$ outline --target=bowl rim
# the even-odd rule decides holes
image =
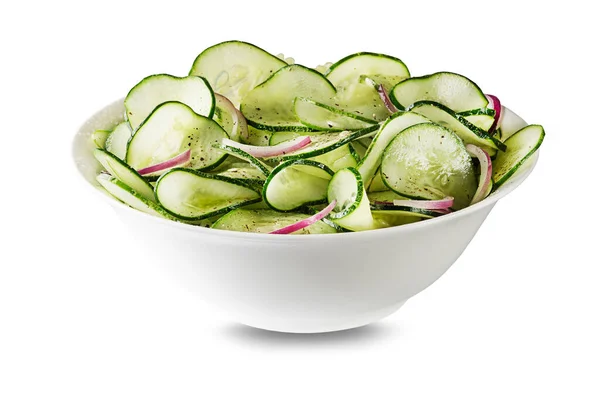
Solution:
[[[78,162],[78,154],[82,153],[78,148],[78,142],[84,134],[85,127],[95,120],[99,119],[112,108],[122,105],[123,97],[105,106],[86,119],[79,127],[71,143],[71,156],[80,178],[89,189],[114,207],[134,213],[139,217],[169,227],[186,230],[194,234],[208,234],[216,237],[266,242],[300,242],[316,240],[339,240],[376,238],[380,236],[392,235],[401,232],[406,233],[419,230],[468,216],[487,207],[492,207],[496,202],[516,189],[531,173],[537,164],[539,157],[539,148],[531,157],[530,167],[510,179],[497,190],[481,201],[464,209],[433,218],[409,224],[379,229],[354,232],[341,232],[337,234],[289,235],[272,235],[267,233],[243,232],[213,229],[196,225],[187,224],[163,218],[139,211],[119,201],[97,186],[92,184],[85,176]]]

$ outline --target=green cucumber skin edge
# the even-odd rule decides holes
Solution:
[[[483,92],[479,86],[474,82],[470,79],[463,75],[448,71],[439,71],[434,73],[417,77],[412,77],[408,79],[412,79],[421,79],[425,80],[437,74],[441,74],[446,73],[454,75],[458,75],[472,83],[483,95]],[[406,107],[399,103],[394,94],[395,87],[408,80],[403,81],[399,83],[393,88],[392,88],[388,94],[391,101],[399,110],[407,110],[405,109],[411,105],[409,105]]]
[[[337,174],[343,171],[347,171],[353,173],[355,177],[357,184],[357,195],[352,205],[341,212],[335,213],[333,211],[328,215],[333,219],[340,219],[352,213],[360,204],[362,200],[363,194],[365,192],[362,177],[358,171],[353,167],[349,167],[336,172]]]
[[[325,198],[302,204],[294,209],[290,210],[281,210],[273,206],[268,200],[266,193],[269,184],[276,175],[283,170],[293,165],[307,165],[319,168],[329,174],[333,177],[334,173],[329,167],[324,164],[312,160],[302,159],[291,159],[293,160],[288,160],[281,163],[274,169],[264,182],[261,195],[265,203],[272,209],[279,212],[297,212],[304,208],[323,203],[327,201],[327,194],[325,194]]]
[[[419,105],[430,105],[439,108],[444,111],[453,116],[470,130],[476,135],[481,138],[486,140],[490,140],[499,148],[497,150],[506,151],[507,147],[504,143],[499,140],[480,128],[479,128],[467,120],[462,116],[443,104],[434,101],[428,100],[421,100],[423,101],[418,101],[411,105],[407,110],[413,112],[418,113],[418,110],[412,111],[414,108],[418,108]]]
[[[262,200],[261,194],[251,185],[243,181],[223,176],[207,174],[203,172],[186,168],[174,168],[161,176],[158,180],[154,188],[155,196],[159,205],[168,213],[175,217],[184,221],[198,221],[223,214],[243,206],[256,203]],[[258,198],[250,200],[206,214],[196,217],[187,217],[179,215],[170,211],[160,202],[160,198],[158,195],[158,191],[161,180],[170,174],[175,172],[187,172],[198,176],[202,178],[219,180],[237,185],[242,186],[255,192],[258,194]]]
[[[126,96],[124,100],[125,108],[127,111],[127,105],[126,107],[127,100],[132,91],[142,84],[147,80],[159,76],[165,76],[177,80],[182,80],[190,77],[191,76],[196,77],[202,79],[208,88],[211,96],[212,105],[210,113],[207,117],[211,119],[213,118],[216,106],[216,98],[213,90],[207,79],[201,76],[195,75],[191,75],[180,77],[164,73],[160,73],[147,76],[130,89]],[[146,121],[147,117],[139,124],[138,128]],[[170,101],[166,101],[156,106],[156,108],[165,103]],[[148,117],[153,113],[151,112]]]
[[[495,182],[493,184],[492,192],[496,190],[510,178],[521,166],[528,159],[539,149],[545,137],[545,131],[541,125],[533,124],[534,125],[529,125],[522,129],[533,126],[539,126],[541,129],[541,133],[540,138],[536,144],[526,156],[524,157],[505,174],[502,178]]]
[[[358,56],[362,56],[364,55],[378,57],[386,58],[399,63],[404,66],[410,78],[410,72],[408,68],[404,62],[398,58],[389,55],[377,53],[369,52],[356,52],[358,53],[351,54],[337,61],[336,63],[332,64],[324,74],[325,78],[340,65],[348,60]]]

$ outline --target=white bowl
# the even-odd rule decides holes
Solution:
[[[74,139],[73,154],[78,169],[90,187],[111,205],[133,234],[141,238],[148,248],[147,257],[160,261],[169,272],[204,299],[223,310],[234,320],[250,326],[274,331],[304,333],[335,331],[363,326],[392,314],[410,298],[432,284],[458,259],[498,200],[512,191],[527,177],[535,165],[538,155],[534,155],[528,167],[480,203],[451,214],[412,224],[378,230],[330,235],[271,235],[215,230],[173,222],[134,210],[114,199],[101,189],[95,178],[101,168],[92,155],[93,145],[89,135],[96,129],[110,129],[122,120],[124,109],[120,100],[95,113],[79,130]]]

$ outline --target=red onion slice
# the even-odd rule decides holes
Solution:
[[[450,196],[440,200],[393,200],[393,204],[396,206],[402,206],[422,209],[435,211],[448,209],[453,206],[454,198]]]
[[[143,168],[137,171],[141,175],[143,176],[160,172],[179,166],[187,164],[191,159],[191,149],[189,149],[184,152],[166,161],[153,165]]]
[[[289,234],[297,231],[307,227],[319,221],[328,215],[332,211],[338,201],[334,200],[325,208],[318,213],[310,217],[295,223],[276,230],[269,233],[270,234]]]
[[[474,196],[470,204],[474,204],[484,199],[489,193],[489,188],[491,184],[492,170],[492,162],[488,153],[484,150],[472,144],[467,144],[466,149],[470,155],[477,157],[480,163],[480,168],[481,172],[478,187]]]
[[[221,144],[228,146],[237,148],[255,157],[262,158],[276,156],[290,153],[297,150],[301,149],[311,143],[311,138],[308,136],[299,136],[299,137],[286,141],[274,146],[257,146],[241,144],[229,139],[223,139]]]
[[[487,98],[492,107],[495,111],[494,121],[492,125],[489,130],[490,134],[494,132],[500,119],[501,115],[502,108],[501,103],[498,97],[494,96],[495,95],[486,94],[486,98]]]
[[[391,100],[383,85],[379,84],[377,86],[377,91],[380,97],[386,108],[389,112],[393,114],[399,111],[391,101]]]

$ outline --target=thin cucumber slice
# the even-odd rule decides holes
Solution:
[[[314,130],[305,126],[299,121],[294,112],[294,101],[296,97],[303,97],[322,102],[327,102],[335,96],[336,91],[329,81],[316,71],[299,65],[290,65],[282,68],[243,97],[240,108],[249,125],[265,130],[309,131]]]
[[[360,173],[353,167],[337,171],[329,183],[327,194],[328,202],[337,201],[337,204],[328,218],[338,225],[346,229],[353,231],[357,231],[373,229],[376,227],[370,210],[369,200],[365,191]]]
[[[248,138],[247,124],[243,116],[226,97],[219,94],[215,94],[216,103],[215,104],[215,110],[213,118],[228,134],[231,139],[240,143],[241,138]]]
[[[165,74],[149,75],[132,88],[126,97],[124,102],[127,118],[131,126],[134,131],[153,111],[156,107],[165,102],[176,101],[185,104],[189,107],[197,114],[212,118],[215,106],[215,96],[209,84],[204,78],[196,76],[180,77]]]
[[[365,128],[377,123],[377,121],[366,118],[356,114],[349,113],[344,111],[310,99],[298,97],[294,101],[294,112],[298,120],[303,124],[311,129],[327,131],[330,130],[334,131],[339,130],[353,130]]]
[[[262,186],[265,180],[264,174],[254,166],[250,164],[246,163],[240,163],[216,174],[238,180],[242,180],[254,187],[256,185]]]
[[[104,149],[106,144],[107,139],[111,133],[113,131],[107,130],[95,130],[92,134],[91,136],[92,140],[97,148]]]
[[[507,151],[499,154],[492,164],[493,168],[493,174],[492,178],[495,183],[494,190],[509,180],[526,161],[529,158],[535,153],[542,143],[545,136],[545,132],[542,126],[538,125],[528,125],[517,132],[508,139],[505,143],[508,147]]]
[[[346,145],[342,146],[335,149],[334,150],[309,159],[314,161],[325,165],[330,168],[333,172],[337,172],[338,170],[350,167],[356,167],[357,165],[356,156],[350,144]]]
[[[424,219],[424,218],[417,214],[409,213],[405,213],[396,211],[392,212],[373,210],[371,210],[374,222],[378,229],[404,225],[412,223],[418,222]]]
[[[400,195],[386,188],[386,191],[380,191],[372,193],[368,193],[369,199],[371,203],[378,202],[392,202],[395,200],[405,200],[409,198]]]
[[[357,167],[357,155],[349,142],[349,144],[335,148],[331,151],[322,154],[308,159],[324,164],[335,172],[341,169],[349,167]],[[301,134],[293,132],[275,132],[271,138],[270,145],[273,146],[282,142],[292,139],[301,135]]]
[[[378,168],[373,177],[369,186],[368,187],[367,191],[370,195],[372,193],[379,192],[388,191],[389,189],[385,184],[381,176],[380,169],[381,168]]]
[[[422,209],[410,207],[389,205],[383,204],[371,204],[371,212],[375,215],[383,216],[383,215],[399,217],[415,217],[429,219],[439,216],[444,215],[431,210]]]
[[[495,118],[493,115],[483,114],[472,114],[474,115],[463,116],[464,119],[473,125],[482,130],[488,133],[494,122]]]
[[[248,136],[244,138],[242,136],[240,142],[251,145],[262,146],[268,146],[271,138],[275,134],[280,132],[275,132],[263,130],[247,125],[248,132]]]
[[[398,58],[383,54],[364,52],[359,52],[345,57],[332,65],[329,68],[325,75],[336,86],[343,86],[349,82],[357,82],[362,75],[368,75],[382,78],[394,85],[410,77],[410,72],[404,63]]]
[[[256,168],[261,174],[265,179],[271,172],[273,168],[264,163],[253,156],[242,150],[238,148],[225,145],[220,143],[213,145],[214,148],[224,152],[227,154],[247,162]]]
[[[266,180],[263,190],[263,197],[265,202],[273,209],[279,211],[290,211],[295,210],[303,206],[324,203],[327,198],[327,189],[334,172],[324,165],[310,160],[290,160],[277,166]]]
[[[175,102],[168,102],[157,107],[138,129],[130,141],[128,148],[126,160],[131,167],[137,170],[168,160],[191,148],[191,160],[188,168],[195,169],[207,169],[214,168],[228,156],[224,153],[214,150],[212,146],[221,142],[222,138],[227,138],[227,133],[214,121],[207,117],[196,114],[192,109],[183,103]]]
[[[382,159],[381,168],[381,174],[384,182],[389,188],[397,193],[411,198],[430,199],[439,199],[449,196],[454,197],[454,208],[460,209],[469,205],[477,189],[477,181],[472,160],[460,138],[451,131],[441,126],[430,123],[424,123],[409,127],[398,134],[385,149]]]
[[[477,85],[469,79],[459,74],[448,72],[440,72],[420,77],[416,77],[405,80],[397,84],[390,92],[390,99],[400,110],[407,109],[417,101],[428,100],[443,104],[451,109],[455,112],[460,112],[487,107],[489,102],[485,95]]]
[[[272,132],[272,136],[271,134],[268,145],[270,146],[274,146],[278,144],[286,141],[291,140],[297,137],[306,135],[306,133],[293,132],[287,131],[279,131],[277,132]],[[318,135],[318,132],[311,132],[311,135]]]
[[[495,154],[496,152],[489,149],[499,149],[504,151],[506,147],[503,143],[490,135],[485,131],[472,124],[463,117],[457,114],[447,107],[439,103],[431,101],[418,101],[409,109],[413,112],[421,114],[438,124],[448,128],[458,135],[462,139],[465,144],[473,144],[484,148],[489,153]]]
[[[107,192],[118,200],[135,209],[155,216],[170,219],[174,218],[161,207],[153,201],[142,195],[118,179],[106,174],[101,174],[97,176],[97,180]]]
[[[360,173],[365,184],[369,186],[375,174],[381,163],[381,158],[385,149],[398,133],[410,126],[421,123],[430,122],[426,117],[410,112],[400,112],[395,114],[391,117],[382,125],[370,144],[364,157],[357,168]]]
[[[456,113],[471,123],[484,131],[489,132],[495,120],[495,110],[492,108],[482,108]]]
[[[109,174],[116,178],[132,189],[141,196],[151,201],[155,201],[154,188],[140,175],[133,169],[119,158],[105,150],[101,149],[94,149],[94,155],[95,157]]]
[[[362,143],[360,141],[356,141],[350,144],[350,145],[358,157],[357,160],[360,163],[365,156],[368,148],[368,146],[366,146]]]
[[[125,159],[128,143],[132,136],[132,131],[129,122],[125,121],[118,124],[107,138],[105,144],[104,148],[108,151],[116,156],[121,159]]]
[[[239,41],[226,41],[208,48],[197,56],[188,75],[202,76],[207,79],[214,91],[227,97],[236,107],[240,106],[241,99],[251,90],[281,68],[287,65],[286,62],[258,47],[251,44]]]
[[[500,134],[500,140],[505,142],[514,134],[522,129],[528,125],[524,120],[509,109],[503,106],[502,109],[500,118],[497,130]]]
[[[410,77],[408,69],[402,61],[394,57],[382,54],[363,52],[347,56],[331,66],[325,75],[337,89],[336,103],[344,110],[378,121],[383,121],[389,116],[389,112],[381,100],[375,88],[363,81],[362,76],[369,76],[376,81],[383,84],[389,89],[398,83]]]
[[[292,159],[312,158],[332,151],[351,142],[367,135],[371,134],[377,130],[378,124],[358,131],[326,132],[315,135],[311,135],[311,143],[308,145],[298,150],[283,155],[266,158],[266,160],[277,162]]]
[[[213,224],[212,228],[217,229],[235,231],[261,233],[268,233],[303,220],[310,217],[309,215],[297,213],[283,213],[271,210],[258,210],[236,209],[224,215]],[[294,234],[326,234],[337,233],[336,229],[328,225],[324,221],[319,221],[307,227],[293,233]]]
[[[183,220],[194,221],[205,219],[224,213],[241,206],[261,201],[260,194],[241,181],[217,175],[211,175],[189,169],[178,168],[170,171],[163,175],[158,181],[155,188],[155,192],[159,203],[166,211]]]

